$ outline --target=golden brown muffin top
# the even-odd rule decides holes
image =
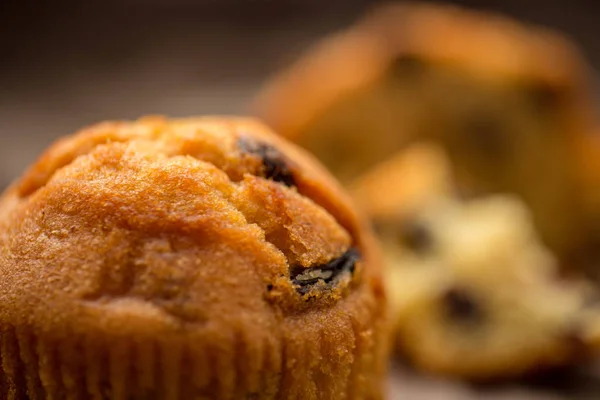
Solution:
[[[147,117],[134,122],[103,122],[57,142],[0,198],[0,272],[4,278],[0,284],[0,321],[34,321],[52,324],[73,314],[110,323],[109,308],[120,315],[146,315],[150,320],[174,323],[205,321],[218,316],[236,315],[236,307],[259,310],[271,303],[287,315],[332,307],[344,298],[366,290],[381,293],[371,240],[339,185],[307,154],[280,139],[253,120],[216,118],[168,120],[160,117]]]
[[[380,6],[364,17],[353,26],[318,43],[297,62],[270,81],[256,100],[256,112],[272,127],[284,136],[294,138],[325,110],[340,99],[368,87],[383,78],[398,63],[423,63],[455,68],[482,79],[533,82],[532,86],[538,85],[543,94],[547,91],[561,95],[586,92],[587,68],[578,50],[564,37],[544,28],[524,25],[501,15],[462,9],[451,5],[407,3]]]

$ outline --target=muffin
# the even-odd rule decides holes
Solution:
[[[349,183],[368,168],[392,155],[409,142],[424,139],[438,140],[447,149],[459,189],[471,195],[494,193],[516,193],[531,207],[535,223],[545,243],[562,252],[569,251],[583,239],[582,228],[586,217],[580,214],[580,189],[574,176],[575,140],[589,132],[593,117],[588,69],[577,50],[564,38],[543,28],[525,26],[506,17],[434,4],[401,4],[381,7],[345,31],[324,40],[288,69],[269,82],[256,101],[255,110],[275,130],[316,154],[344,184]]]
[[[582,214],[586,216],[587,228],[585,232],[586,239],[581,248],[574,251],[567,255],[567,260],[574,265],[582,266],[584,271],[594,280],[600,282],[600,168],[600,130],[596,126],[590,135],[583,136],[579,142],[578,155],[576,162],[578,184],[582,189],[581,204]]]
[[[584,361],[596,350],[599,342],[600,312],[596,304],[597,291],[585,281],[567,280],[560,276],[556,258],[540,241],[532,225],[530,214],[521,200],[514,196],[493,195],[474,199],[461,199],[453,188],[447,159],[439,147],[424,144],[409,149],[372,171],[353,187],[356,199],[375,221],[383,243],[386,262],[386,279],[394,323],[396,349],[418,368],[432,373],[474,380],[488,380],[512,377]],[[395,200],[378,201],[389,196]]]
[[[133,122],[104,122],[55,143],[0,199],[0,398],[143,399],[381,399],[386,362],[386,303],[376,247],[368,228],[358,216],[335,181],[315,160],[253,120],[212,118],[170,120],[152,116]]]

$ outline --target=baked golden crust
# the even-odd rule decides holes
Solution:
[[[450,156],[457,183],[465,193],[514,193],[523,198],[533,211],[535,223],[545,242],[561,253],[574,253],[585,239],[586,220],[580,200],[584,195],[577,178],[578,142],[593,129],[595,120],[588,67],[575,47],[560,35],[542,28],[523,25],[506,17],[435,4],[395,4],[379,8],[347,30],[320,43],[289,69],[269,82],[256,101],[256,112],[278,132],[313,152],[346,185],[375,164],[389,157],[413,140],[435,139],[444,145]]]
[[[3,398],[87,398],[110,399],[142,398],[189,399],[380,399],[386,361],[385,328],[385,301],[374,243],[368,231],[334,180],[308,156],[251,120],[215,118],[175,120],[153,117],[133,122],[104,122],[54,144],[0,200],[0,316],[2,367],[0,389]]]

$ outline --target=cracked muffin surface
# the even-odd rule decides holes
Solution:
[[[134,122],[108,122],[95,125],[56,143],[0,199],[0,308],[1,352],[0,391],[6,399],[30,398],[165,399],[380,399],[386,361],[385,328],[385,301],[376,251],[367,227],[355,212],[336,182],[311,157],[274,135],[255,120],[212,118],[171,120],[149,116]]]
[[[441,148],[431,144],[419,144],[411,147],[375,168],[357,182],[351,190],[359,204],[374,221],[383,244],[386,268],[386,282],[396,338],[396,349],[418,367],[429,372],[474,380],[500,379],[587,361],[597,352],[600,338],[600,309],[597,303],[598,290],[583,279],[568,279],[560,274],[556,257],[541,243],[532,223],[531,214],[517,196],[495,195],[472,199],[462,199],[453,184],[448,160]]]

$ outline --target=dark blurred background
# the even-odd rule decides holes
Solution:
[[[0,189],[14,178],[57,136],[70,133],[82,126],[102,119],[131,118],[150,113],[174,115],[245,113],[245,105],[268,75],[289,62],[310,43],[324,34],[345,26],[377,2],[364,0],[147,0],[93,1],[52,2],[8,1],[0,6]],[[474,1],[456,3],[505,12],[527,21],[554,27],[566,33],[579,43],[594,66],[600,66],[600,35],[596,32],[600,18],[600,2],[578,0],[498,0]]]

